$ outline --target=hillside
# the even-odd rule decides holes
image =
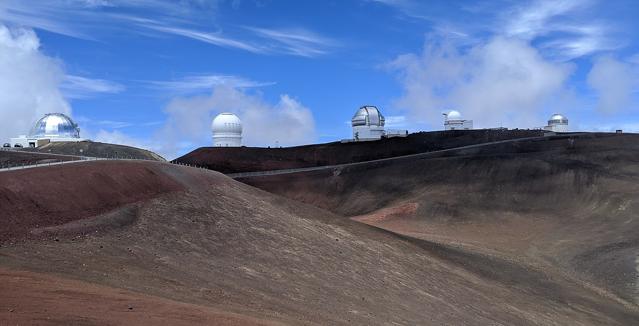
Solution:
[[[539,130],[459,130],[446,132],[440,131],[415,133],[403,138],[389,138],[376,141],[343,143],[337,142],[283,148],[231,147],[202,147],[174,160],[174,162],[199,166],[224,173],[248,172],[307,167],[366,161],[371,160],[430,151],[501,140],[527,137],[542,136],[543,132]]]
[[[89,141],[83,141],[81,142],[55,142],[47,144],[36,149],[25,149],[36,151],[42,153],[47,153],[84,156],[104,158],[114,158],[137,159],[161,161],[165,159],[153,152],[146,150],[129,146],[105,143]]]
[[[0,168],[12,167],[25,165],[42,164],[65,161],[79,160],[79,157],[42,153],[36,153],[18,150],[0,150]]]
[[[1,172],[0,198],[25,198],[3,202],[3,211],[15,211],[12,221],[26,220],[24,226],[11,222],[4,233],[13,236],[0,247],[0,282],[3,290],[24,292],[25,296],[3,296],[0,319],[31,323],[58,324],[79,323],[90,325],[139,321],[143,324],[175,320],[176,309],[195,324],[211,324],[215,318],[230,318],[229,323],[266,323],[336,325],[406,324],[488,324],[523,325],[544,324],[629,325],[639,320],[637,309],[576,282],[570,277],[498,257],[478,254],[466,249],[398,235],[347,219],[341,216],[250,187],[215,172],[149,161],[94,161],[40,168],[37,174],[27,171]],[[100,294],[99,304],[75,306],[78,296],[91,296]],[[73,195],[64,201],[50,194]],[[40,293],[35,290],[42,283],[47,284]]]
[[[636,253],[639,249],[639,163],[639,135],[585,134],[577,136],[561,136],[538,141],[524,141],[459,151],[442,155],[359,165],[319,171],[239,179],[247,184],[331,211],[377,227],[437,243],[458,247],[473,253],[494,256],[535,266],[551,273],[566,275],[626,305],[636,307],[639,303],[639,272]]]

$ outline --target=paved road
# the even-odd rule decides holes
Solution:
[[[393,161],[398,161],[407,159],[426,158],[447,153],[451,153],[461,150],[485,147],[500,144],[527,141],[545,140],[556,138],[564,138],[568,136],[577,137],[586,133],[572,133],[553,136],[543,136],[520,138],[470,145],[435,151],[407,155],[387,158],[368,161],[342,164],[300,168],[238,173],[227,174],[230,178],[239,179],[249,177],[255,177],[316,171],[333,169],[386,162]],[[102,158],[44,153],[9,149],[2,149],[9,151],[16,151],[38,155],[50,155],[76,158],[76,160],[36,164],[4,168],[0,168],[0,172],[10,171],[41,167],[45,167],[63,164],[69,164],[87,162],[98,160],[131,160],[133,159]]]
[[[499,144],[510,143],[525,141],[533,141],[572,137],[578,137],[586,133],[568,133],[570,134],[565,134],[549,136],[541,136],[520,138],[491,142],[464,146],[441,150],[387,158],[360,162],[321,166],[300,168],[287,169],[264,171],[233,173],[226,175],[234,179],[239,179],[249,177],[256,177],[277,175],[286,174],[342,168],[347,167],[402,160],[420,158],[426,158],[443,154],[468,149],[478,148],[491,146]]]
[[[52,155],[53,156],[68,158],[73,158],[73,160],[65,161],[52,162],[42,163],[37,163],[26,165],[20,165],[9,167],[4,168],[0,168],[0,172],[12,171],[26,169],[44,167],[66,164],[89,162],[93,161],[102,160],[143,160],[141,159],[115,158],[103,158],[84,156],[71,155],[59,154],[47,153],[35,152],[22,150],[3,148],[2,147],[1,151],[10,151],[29,154],[46,156],[50,159]]]
[[[69,158],[74,158],[74,160],[31,164],[27,165],[21,165],[3,168],[0,168],[0,172],[3,172],[19,170],[52,166],[64,164],[81,163],[102,160],[136,161],[144,161],[163,162],[161,161],[155,161],[148,159],[122,158],[104,158],[72,155],[60,154],[47,153],[27,151],[19,149],[9,148],[0,148],[0,151],[9,151],[39,155],[43,155],[48,157],[55,156]],[[203,169],[203,167],[194,166],[190,165],[167,162],[164,163]]]
[[[79,159],[86,157],[87,156],[69,155],[65,154],[47,153],[40,152],[29,150],[10,148],[0,148],[0,151],[13,152],[20,153],[24,153],[36,155],[50,156],[67,157]]]

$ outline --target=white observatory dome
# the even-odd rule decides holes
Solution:
[[[71,118],[64,114],[60,113],[49,113],[37,121],[29,133],[29,137],[34,138],[80,138],[80,130],[75,122]]]
[[[373,106],[361,106],[355,114],[352,119],[352,127],[361,126],[372,126],[383,127],[385,123],[385,119],[377,107]]]
[[[447,119],[450,120],[461,120],[462,118],[461,114],[460,112],[455,110],[451,110],[446,116]]]
[[[235,114],[226,112],[218,115],[214,118],[211,125],[213,136],[213,142],[215,147],[237,147],[241,146],[242,122]]]
[[[564,115],[556,113],[552,115],[548,121],[548,125],[544,129],[556,132],[567,132],[569,131],[568,124],[568,120]]]
[[[568,123],[568,119],[564,116],[562,114],[558,114],[556,113],[551,116],[549,120],[549,124],[554,123]]]

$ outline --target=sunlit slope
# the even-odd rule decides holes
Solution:
[[[111,210],[96,216],[80,215],[53,228],[34,225],[27,232],[41,234],[40,238],[24,238],[20,241],[0,247],[0,265],[13,269],[23,269],[192,304],[266,321],[290,324],[518,324],[629,324],[639,317],[636,311],[560,275],[549,275],[497,257],[487,257],[425,241],[406,238],[353,221],[313,207],[288,200],[234,181],[218,173],[160,163],[136,162],[152,173],[146,179],[179,186],[114,206]],[[91,180],[94,187],[102,187],[116,196],[138,183],[118,180],[137,180],[126,163],[110,162],[114,165],[123,164],[121,174],[113,175],[114,181],[90,179],[105,168],[97,162],[83,163],[94,169],[52,170],[52,175],[83,176]],[[58,192],[72,187],[62,179],[57,186],[50,185],[49,191]],[[30,174],[11,174],[12,178],[30,179]]]
[[[80,142],[53,142],[37,148],[33,150],[35,151],[43,153],[49,153],[69,155],[76,155],[93,157],[108,158],[135,159],[162,161],[165,161],[161,156],[151,151],[135,147],[116,144],[88,141],[84,141]]]
[[[461,245],[476,252],[494,253],[532,264],[552,267],[615,296],[630,304],[637,305],[638,287],[637,256],[639,245],[639,135],[587,134],[579,136],[560,137],[539,141],[527,141],[462,151],[444,157],[406,160],[305,173],[241,179],[246,183],[393,231],[442,243]]]

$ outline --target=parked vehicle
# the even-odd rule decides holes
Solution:
[[[11,147],[10,143],[4,143],[3,146],[5,148],[10,148]]]

